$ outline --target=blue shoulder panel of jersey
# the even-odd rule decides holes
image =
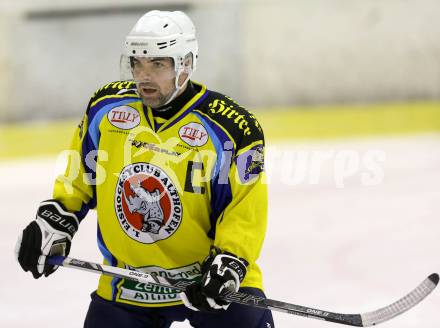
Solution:
[[[99,142],[100,133],[99,130],[99,126],[102,119],[112,108],[120,106],[139,100],[139,97],[136,90],[135,83],[130,81],[117,81],[108,84],[97,90],[89,102],[87,110],[88,122],[87,134],[90,138],[87,147],[83,150],[87,151],[82,155],[86,155],[90,150],[96,150]]]
[[[211,228],[207,235],[214,240],[215,236],[216,223],[222,213],[232,200],[232,195],[231,188],[228,177],[229,170],[234,153],[233,142],[215,121],[195,110],[194,113],[204,125],[207,130],[216,150],[217,157],[211,182],[211,208],[212,210],[210,216]]]
[[[99,126],[102,119],[112,108],[116,107],[138,100],[137,94],[133,88],[134,84],[133,82],[125,81],[116,81],[108,84],[97,90],[90,100],[87,108],[88,124],[81,147],[81,152],[82,163],[86,172],[91,174],[92,178],[95,178],[96,166],[96,161],[91,161],[90,163],[86,163],[86,158],[89,153],[98,149],[100,135]],[[81,217],[85,217],[89,209],[96,207],[96,188],[93,184],[93,197],[88,204],[83,205],[81,209],[76,213]]]

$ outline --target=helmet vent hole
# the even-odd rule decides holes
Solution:
[[[164,25],[163,28],[164,28],[168,27],[168,23]]]
[[[135,54],[136,54],[136,50],[133,50],[132,53]]]
[[[145,50],[144,49],[143,54],[147,54],[147,50]]]
[[[177,44],[176,43],[176,39],[170,41],[170,46]]]

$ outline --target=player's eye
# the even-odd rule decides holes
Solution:
[[[163,63],[164,62],[159,61],[155,61],[154,63],[153,61],[153,66],[156,68],[161,68],[165,66]]]

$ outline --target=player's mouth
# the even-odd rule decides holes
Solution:
[[[148,87],[141,87],[141,91],[143,95],[150,96],[154,95],[155,93],[156,95],[157,89]]]
[[[142,84],[139,85],[140,92],[141,92],[143,96],[152,96],[156,95],[157,92],[158,94],[158,89],[154,87],[148,85]]]

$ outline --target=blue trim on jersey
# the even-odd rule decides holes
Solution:
[[[211,183],[211,212],[210,216],[211,228],[207,234],[211,239],[215,239],[216,227],[217,221],[222,219],[220,217],[226,208],[232,201],[232,192],[229,179],[227,184],[218,184],[218,178]]]
[[[94,146],[96,150],[97,149],[100,136],[99,126],[101,122],[103,117],[112,109],[116,107],[124,105],[130,103],[132,103],[134,98],[128,98],[118,102],[114,102],[115,99],[111,99],[114,100],[96,111],[89,122],[88,133],[90,136]]]
[[[112,288],[112,301],[116,301],[118,289],[117,286],[117,284],[123,279],[115,277],[112,280],[111,284]]]
[[[98,222],[97,235],[97,239],[98,247],[104,257],[108,262],[110,265],[115,266],[117,265],[117,261],[116,259],[111,253],[106,246],[104,240],[103,240],[99,225],[99,223]]]
[[[158,131],[163,124],[157,123],[155,120],[154,125],[155,132],[156,131]]]
[[[154,130],[154,124],[150,120],[148,113],[148,107],[143,104],[143,109],[144,115],[148,124],[149,124],[150,128]]]
[[[177,123],[187,115],[196,107],[202,102],[204,101],[208,94],[209,93],[207,89],[206,89],[204,94],[193,104],[173,121],[169,124],[168,124],[164,130],[164,131],[169,128],[173,126]]]
[[[104,116],[113,108],[127,104],[137,100],[138,99],[132,97],[123,99],[115,102],[115,98],[106,99],[99,103],[95,106],[91,107],[88,113],[89,117],[89,123],[82,144],[82,162],[86,173],[92,174],[92,179],[96,179],[96,162],[86,163],[86,156],[92,151],[96,151],[98,147],[100,136],[99,126]],[[92,183],[93,197],[89,202],[90,206],[89,208],[94,208],[96,205],[96,185]],[[90,168],[89,164],[94,164]]]
[[[223,146],[226,141],[230,140],[223,131],[216,126],[215,123],[204,118],[200,113],[194,112],[194,113],[198,118],[204,125],[214,145],[216,151],[217,157],[216,163],[214,169],[213,179],[217,177],[220,171],[223,155]]]
[[[98,222],[97,233],[97,241],[99,250],[100,250],[104,257],[111,266],[117,266],[117,260],[111,253],[106,246],[104,241],[100,230],[99,224]],[[114,301],[116,300],[117,290],[117,285],[121,280],[120,278],[114,277],[111,282],[112,290],[112,300]]]
[[[224,152],[230,150],[224,150],[224,147],[228,141],[232,143],[232,141],[226,134],[217,124],[217,123],[201,115],[200,113],[194,112],[194,113],[199,119],[207,130],[216,150],[217,158],[212,179],[211,180],[211,211],[210,218],[211,228],[207,234],[211,239],[215,239],[216,225],[217,221],[222,213],[232,200],[232,192],[229,179],[228,179],[227,183],[219,183],[220,176],[219,173],[222,170],[227,170],[228,173],[231,163],[225,163]],[[228,168],[224,166],[228,164]],[[231,159],[233,157],[231,153]]]
[[[86,156],[92,151],[96,151],[96,149],[94,145],[88,130],[87,131],[82,142],[81,147],[82,154],[81,155],[82,164],[84,168],[85,172],[91,175],[92,179],[96,179],[96,166],[92,167],[89,167],[87,162],[86,164]],[[96,205],[96,186],[93,184],[91,184],[92,189],[92,193],[93,195],[88,204],[90,208],[94,208]]]
[[[94,194],[92,195],[94,195],[89,201],[87,204],[87,205],[90,209],[94,209],[95,208],[97,204],[96,197],[96,186],[94,186],[93,189]]]
[[[87,163],[86,162],[86,155],[91,151],[92,151],[96,150],[90,137],[89,133],[87,132],[85,136],[81,146],[82,150],[81,158],[82,162],[85,172],[91,174],[92,178],[92,179],[96,179],[96,167],[89,167]],[[96,185],[92,183],[91,188],[92,186],[92,192],[93,196],[92,197],[87,204],[89,208],[95,208],[97,200],[96,199]]]
[[[83,202],[81,209],[80,210],[75,212],[74,214],[76,215],[80,222],[82,221],[87,214],[90,208],[90,201],[88,204],[84,204]]]
[[[120,98],[121,97],[114,98],[110,98],[112,97],[101,100],[98,100],[98,102],[90,108],[88,112],[88,116],[89,122],[91,122],[99,111],[105,106],[111,104],[117,104],[121,99],[128,100],[131,102],[139,101],[141,99],[138,97],[130,97]],[[93,107],[93,111],[91,110]]]

